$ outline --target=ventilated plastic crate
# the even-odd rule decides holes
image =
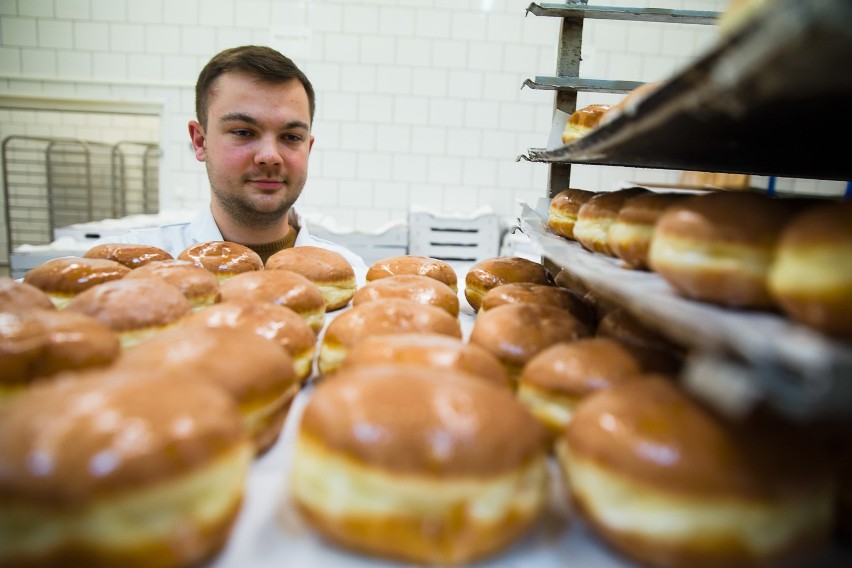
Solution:
[[[410,212],[409,217],[409,254],[430,257],[448,261],[477,261],[498,256],[502,233],[501,223],[495,214],[485,214],[469,219],[445,217],[426,212]]]
[[[311,235],[328,240],[346,247],[360,256],[368,266],[377,261],[385,258],[407,254],[408,246],[408,227],[401,223],[378,233],[365,233],[356,231],[350,232],[335,232],[321,226],[310,226]]]

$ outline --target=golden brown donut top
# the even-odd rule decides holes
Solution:
[[[595,318],[594,311],[591,305],[575,292],[563,287],[523,282],[514,282],[501,285],[490,289],[483,297],[480,309],[484,311],[504,304],[529,303],[549,305],[566,310],[588,326],[592,326]]]
[[[133,270],[125,277],[129,279],[144,278],[161,279],[181,290],[184,296],[191,300],[213,296],[218,299],[219,291],[219,281],[213,273],[188,260],[173,259],[169,260],[154,261]]]
[[[472,288],[480,288],[485,292],[496,286],[512,282],[527,282],[552,285],[554,282],[552,277],[543,264],[520,257],[496,257],[477,262],[468,271],[465,278],[466,286]]]
[[[234,274],[246,272],[263,270],[263,263],[259,255],[247,246],[228,241],[209,241],[191,245],[178,254],[178,259],[188,260],[216,274]]]
[[[172,259],[172,255],[166,251],[156,246],[122,243],[104,243],[90,248],[84,255],[85,258],[99,258],[113,260],[122,264],[132,269],[142,266],[150,262]]]
[[[0,497],[3,502],[37,502],[49,507],[77,507],[90,503],[95,496],[107,496],[171,480],[177,476],[195,471],[242,444],[249,444],[233,401],[219,388],[205,384],[188,369],[184,380],[161,379],[151,372],[155,363],[149,361],[144,368],[131,374],[113,368],[63,375],[61,379],[42,383],[0,407]]]
[[[405,365],[363,367],[341,370],[333,379],[320,383],[309,399],[301,424],[301,433],[325,445],[333,452],[339,452],[370,466],[398,473],[439,477],[462,476],[491,476],[513,471],[545,453],[543,429],[515,398],[511,391],[465,374],[447,370],[441,373]]]
[[[671,206],[692,196],[688,194],[676,193],[660,193],[650,192],[628,199],[618,211],[617,222],[632,225],[654,226],[663,212]]]
[[[766,249],[774,247],[780,233],[798,209],[793,203],[759,194],[752,193],[720,191],[691,197],[668,208],[658,220],[655,231],[655,238],[682,238],[688,241],[708,241],[721,243],[740,244]]]
[[[576,397],[583,397],[595,391],[610,387],[614,384],[630,379],[642,373],[642,369],[639,362],[629,350],[613,339],[589,337],[566,343],[558,343],[543,350],[530,359],[521,373],[520,382],[535,386],[545,390]]]
[[[0,386],[22,386],[28,383],[34,376],[38,365],[45,352],[49,337],[46,327],[32,314],[33,310],[0,312]]]
[[[94,317],[115,331],[121,332],[171,324],[190,313],[191,307],[188,301],[178,288],[164,281],[153,279],[124,279],[104,283],[78,294],[65,309],[74,312],[78,312]]]
[[[278,251],[268,258],[265,267],[267,269],[280,269],[289,270],[301,274],[313,282],[328,283],[355,281],[354,269],[342,254],[335,251],[313,246],[299,246]]]
[[[131,269],[115,261],[104,259],[93,259],[78,257],[62,257],[47,261],[41,265],[30,270],[25,275],[23,281],[49,293],[69,295],[75,295],[87,289],[102,283],[123,278]]]
[[[518,303],[498,306],[479,314],[474,323],[469,342],[483,346],[505,363],[521,366],[537,353],[547,347],[556,343],[575,340],[589,335],[589,329],[575,317],[563,309],[540,304]]]
[[[470,373],[487,379],[499,385],[510,386],[510,379],[504,368],[495,356],[478,345],[467,343],[460,338],[442,334],[423,332],[425,333],[404,333],[366,337],[351,347],[342,363],[341,368],[357,367],[382,364],[408,364],[423,368],[448,369]]]
[[[627,381],[592,394],[579,405],[565,432],[565,439],[573,455],[664,491],[697,496],[706,499],[718,496],[732,496],[763,499],[783,499],[821,490],[829,483],[829,471],[812,440],[804,441],[802,432],[789,424],[761,415],[743,421],[721,416],[691,399],[673,381],[657,377],[647,376],[640,380]]]
[[[423,304],[432,305],[445,310],[456,318],[459,313],[459,302],[457,294],[446,284],[430,277],[410,274],[399,274],[378,279],[368,283],[357,291],[352,300],[353,306],[368,302],[379,301],[390,298],[404,299]]]
[[[827,246],[848,247],[852,240],[852,201],[821,203],[812,205],[795,215],[783,231],[778,244],[779,248],[796,248],[823,247]]]
[[[222,301],[228,301],[236,299],[243,299],[259,302],[263,302],[286,306],[301,314],[325,310],[326,301],[322,293],[315,283],[304,276],[292,271],[281,269],[242,273],[223,282],[220,287],[220,296]]]
[[[9,277],[4,276],[0,278],[0,311],[37,308],[46,309],[55,309],[55,306],[48,295],[40,289],[30,284],[24,282],[20,282]]]
[[[424,256],[414,255],[400,255],[379,260],[371,265],[366,275],[367,282],[391,276],[403,274],[413,274],[433,278],[440,281],[457,291],[457,274],[450,264],[442,260]]]
[[[549,210],[555,211],[575,217],[581,206],[597,193],[596,192],[575,188],[568,188],[557,193],[550,201]]]
[[[125,350],[116,365],[123,368],[137,368],[155,363],[157,375],[179,381],[186,375],[196,375],[221,387],[240,402],[278,396],[297,383],[297,379],[292,358],[289,353],[273,342],[258,335],[227,327],[208,327],[179,325]]]
[[[33,310],[32,314],[45,328],[48,338],[45,350],[37,365],[36,375],[40,377],[52,376],[62,371],[76,370],[105,366],[116,360],[121,352],[121,343],[116,332],[93,317],[87,315],[66,310]]]
[[[631,187],[608,192],[602,192],[598,193],[582,205],[578,213],[578,220],[587,221],[592,221],[600,219],[608,219],[615,220],[624,204],[632,198],[648,193],[647,189],[636,187]]]
[[[610,110],[612,105],[606,104],[593,104],[576,110],[569,116],[568,123],[570,125],[578,126],[589,129],[594,128],[599,125],[604,115]]]
[[[360,340],[373,335],[394,334],[413,332],[432,332],[461,338],[462,334],[459,321],[442,309],[431,305],[420,304],[407,300],[389,298],[381,301],[369,302],[355,306],[339,315],[328,324],[323,341],[331,344],[335,343],[350,347]]]
[[[181,327],[193,325],[234,328],[257,334],[278,344],[287,350],[292,356],[297,357],[315,348],[317,340],[316,334],[307,322],[293,310],[285,306],[247,300],[229,300],[206,308],[189,316],[181,323]]]

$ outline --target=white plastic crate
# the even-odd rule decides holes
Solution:
[[[409,254],[430,257],[450,261],[477,261],[498,256],[502,233],[502,228],[498,217],[492,213],[480,215],[472,218],[461,218],[443,217],[429,212],[410,212],[409,217]]]
[[[339,232],[333,231],[320,225],[310,225],[311,235],[328,240],[346,247],[361,256],[367,266],[385,258],[407,254],[408,246],[408,227],[403,223],[388,228],[377,233],[367,233],[355,231],[347,232]]]

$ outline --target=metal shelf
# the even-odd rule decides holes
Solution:
[[[537,16],[592,19],[621,20],[672,23],[697,24],[715,24],[720,13],[711,11],[683,10],[652,8],[615,7],[603,6],[592,6],[581,4],[531,3],[527,9],[527,13],[532,13]]]

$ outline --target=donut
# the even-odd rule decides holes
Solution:
[[[277,269],[242,273],[223,282],[220,286],[220,300],[225,301],[245,299],[288,307],[300,315],[317,334],[324,325],[326,309],[324,296],[317,286],[309,279],[293,271]]]
[[[9,311],[0,313],[0,369],[0,402],[27,387],[34,376],[40,360],[45,352],[48,340],[48,333],[44,325],[29,311]]]
[[[613,339],[594,337],[589,337],[570,342],[558,343],[544,349],[531,358],[523,368],[518,380],[517,393],[518,399],[549,431],[554,438],[562,432],[570,420],[578,404],[592,393],[626,380],[630,380],[643,372],[640,362],[629,349]]]
[[[439,280],[425,276],[409,274],[400,274],[381,278],[368,283],[356,292],[353,299],[353,306],[374,301],[379,301],[390,298],[397,298],[434,306],[442,309],[454,317],[459,317],[459,300],[456,292]]]
[[[163,280],[179,288],[189,302],[194,311],[216,303],[219,299],[219,280],[213,273],[187,260],[171,259],[172,260],[153,261],[133,270],[125,277],[129,279],[144,278],[154,278]]]
[[[548,210],[547,224],[549,228],[559,235],[569,239],[574,239],[573,229],[577,219],[577,215],[581,206],[597,193],[596,192],[574,188],[569,188],[559,192],[551,199]]]
[[[478,315],[471,331],[469,342],[481,346],[497,357],[507,370],[511,378],[516,381],[526,363],[537,353],[550,346],[560,342],[572,341],[590,335],[590,330],[579,320],[564,309],[540,304],[518,303],[498,306]]]
[[[495,287],[488,291],[483,298],[480,309],[480,313],[504,304],[529,303],[548,305],[564,309],[588,326],[594,327],[595,321],[595,314],[592,306],[579,295],[566,288],[555,286],[525,282],[512,282]]]
[[[440,259],[416,255],[400,255],[382,259],[375,262],[370,266],[366,275],[366,281],[369,282],[390,276],[405,274],[411,274],[431,277],[449,286],[454,292],[458,292],[457,274],[450,264]]]
[[[172,255],[166,251],[156,246],[122,243],[105,243],[94,246],[83,254],[83,258],[96,258],[112,260],[120,263],[131,269],[134,269],[153,261],[159,261],[173,259]]]
[[[346,306],[352,298],[356,291],[356,279],[354,269],[342,254],[331,250],[312,246],[300,246],[281,250],[270,256],[265,265],[265,269],[281,269],[288,270],[298,273],[312,281],[320,290],[326,301],[326,311],[333,311],[338,310]]]
[[[852,202],[846,201],[841,203],[825,203],[811,207],[794,217],[781,234],[768,275],[768,287],[771,295],[785,314],[796,321],[824,333],[846,339],[852,339],[852,266],[850,252],[852,248]]]
[[[736,308],[771,309],[775,305],[767,287],[767,279],[781,232],[797,210],[793,204],[760,194],[737,192],[716,192],[689,198],[668,208],[658,220],[649,254],[650,268],[657,273],[680,295],[687,298]]]
[[[214,273],[221,282],[241,273],[263,270],[264,266],[262,259],[255,251],[244,245],[228,241],[208,241],[191,245],[179,253],[177,258],[190,261]]]
[[[628,92],[627,95],[618,102],[610,107],[601,120],[601,124],[607,124],[612,121],[617,117],[624,114],[634,115],[636,111],[636,108],[640,102],[649,96],[649,95],[661,85],[657,82],[649,82],[641,85]]]
[[[589,286],[578,276],[568,269],[562,268],[556,275],[554,278],[555,285],[562,288],[566,288],[580,296],[584,297],[590,290]]]
[[[490,290],[499,285],[514,282],[527,282],[550,285],[554,284],[553,278],[543,264],[521,257],[508,256],[485,259],[474,264],[465,275],[465,287],[464,294],[467,301],[474,311],[479,311],[483,296]]]
[[[761,412],[742,420],[720,416],[687,396],[674,381],[646,375],[643,379],[622,382],[592,394],[579,405],[556,446],[557,457],[566,477],[574,507],[605,542],[642,565],[661,567],[810,565],[802,559],[824,552],[830,541],[835,488],[828,460],[801,430]]]
[[[382,301],[369,302],[355,306],[335,317],[326,328],[320,346],[318,358],[318,370],[325,375],[334,373],[340,366],[350,349],[359,341],[371,336],[417,332],[436,333],[458,338],[463,338],[459,320],[442,309],[431,305],[417,303],[407,300],[390,298]]]
[[[655,330],[651,329],[626,309],[618,307],[610,310],[600,318],[595,332],[595,336],[613,339],[627,347],[640,362],[644,371],[665,374],[676,374],[681,367],[685,356],[684,349]]]
[[[203,565],[223,548],[240,509],[251,455],[251,446],[232,401],[218,388],[206,384],[190,369],[185,380],[158,379],[152,371],[153,361],[130,377],[110,369],[65,375],[61,380],[46,382],[9,401],[0,410],[0,491],[0,566],[134,566],[182,568]]]
[[[587,250],[613,256],[614,254],[609,241],[609,229],[616,220],[622,206],[631,198],[648,193],[647,189],[636,187],[631,187],[609,192],[599,192],[580,207],[574,227],[574,239],[580,243]]]
[[[293,310],[285,306],[246,300],[233,299],[225,302],[221,302],[190,315],[181,322],[181,327],[199,325],[203,327],[224,327],[233,328],[256,334],[274,342],[288,352],[292,359],[298,380],[303,381],[311,374],[317,339],[316,334],[306,321]]]
[[[289,494],[304,519],[322,536],[343,548],[422,565],[459,565],[499,553],[521,538],[540,516],[547,498],[547,461],[542,428],[507,389],[468,375],[447,370],[441,373],[404,365],[351,368],[330,380],[321,382],[308,401],[296,436]]]
[[[600,125],[604,116],[610,109],[612,105],[606,104],[594,104],[578,109],[571,113],[561,136],[563,143],[568,143],[585,136]]]
[[[24,276],[23,282],[39,288],[47,294],[56,307],[61,309],[66,307],[76,295],[90,288],[106,282],[123,278],[131,269],[115,261],[104,259],[91,259],[79,257],[61,257],[49,260],[42,264],[27,271]]]
[[[87,315],[95,318],[117,333],[123,349],[146,340],[176,323],[191,312],[191,306],[179,289],[164,281],[152,279],[138,279],[126,280],[122,279],[104,283],[80,293],[67,305],[66,310]]]
[[[115,366],[122,368],[134,369],[156,362],[156,372],[159,377],[168,377],[179,383],[186,375],[197,375],[221,388],[233,398],[246,429],[255,446],[257,455],[265,453],[278,438],[292,402],[300,387],[291,356],[275,343],[256,334],[225,327],[191,327],[179,326],[125,351]]]
[[[648,253],[658,219],[669,206],[689,198],[688,194],[650,192],[627,200],[619,210],[617,217],[610,227],[608,232],[609,246],[615,256],[624,261],[631,269],[648,270]]]
[[[18,281],[3,275],[0,279],[0,311],[7,311],[21,309],[41,308],[42,309],[55,309],[55,305],[44,291],[32,285],[22,281]]]
[[[31,313],[44,328],[47,334],[47,340],[44,352],[39,360],[35,373],[36,377],[54,376],[60,372],[104,367],[110,365],[121,355],[121,342],[118,334],[96,318],[69,310],[33,310]]]
[[[497,358],[482,347],[466,342],[462,339],[448,335],[423,332],[425,333],[403,333],[365,337],[350,348],[341,364],[341,369],[388,364],[404,364],[444,371],[448,370],[464,372],[481,377],[502,386],[512,386],[509,376]]]

